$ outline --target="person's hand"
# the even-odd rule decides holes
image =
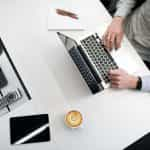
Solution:
[[[123,17],[114,17],[111,23],[108,27],[104,35],[103,36],[103,41],[105,46],[108,50],[112,50],[113,48],[117,49],[121,47],[121,43],[123,38],[124,33],[123,28],[123,21],[124,21]]]
[[[138,80],[138,77],[128,74],[127,72],[121,69],[117,69],[113,70],[110,70],[109,75],[109,76],[111,83],[111,87],[113,88],[128,89],[126,88],[134,89],[136,88]]]

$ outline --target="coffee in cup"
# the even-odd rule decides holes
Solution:
[[[66,125],[72,128],[76,128],[80,126],[82,124],[83,120],[82,115],[79,111],[73,110],[71,111],[70,111],[66,114],[65,119],[65,121]]]

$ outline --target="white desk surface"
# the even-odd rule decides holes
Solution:
[[[10,113],[0,118],[0,149],[3,150],[44,150],[85,150],[121,150],[129,144],[137,139],[144,134],[150,131],[150,120],[149,116],[150,112],[150,94],[128,90],[118,90],[108,89],[101,93],[92,96],[86,85],[65,49],[56,35],[56,32],[47,32],[47,18],[49,10],[50,0],[0,0],[0,34],[12,58],[26,85],[30,91],[33,99]],[[9,118],[15,116],[30,115],[40,113],[48,113],[50,117],[51,132],[52,142],[15,146],[10,145],[9,124]],[[98,0],[77,0],[73,1],[79,5],[83,15],[82,20],[85,24],[87,30],[92,31],[99,26],[99,33],[102,34],[111,20],[111,18],[107,13]],[[139,57],[130,45],[127,40],[125,40],[122,48],[115,54],[116,60],[121,67],[137,74],[143,75],[148,73]],[[84,117],[84,122],[81,128],[73,130],[67,128],[64,124],[64,114],[72,109],[76,109],[81,111]],[[70,32],[68,33],[74,36],[84,33],[78,32]]]

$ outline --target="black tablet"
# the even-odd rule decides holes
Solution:
[[[149,133],[145,135],[135,142],[123,150],[150,150],[150,133]]]
[[[38,115],[27,116],[19,117],[15,117],[10,119],[10,130],[11,140],[11,144],[25,144],[30,143],[41,142],[50,141],[50,134],[49,123],[49,119],[47,114],[42,114]]]

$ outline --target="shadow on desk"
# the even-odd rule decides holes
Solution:
[[[58,60],[55,68],[58,68],[56,69],[51,69],[52,72],[55,79],[57,83],[57,84],[64,95],[66,99],[76,100],[80,99],[84,97],[91,96],[92,94],[83,78],[82,77],[76,66],[72,60],[69,55],[63,55],[63,57],[59,57],[61,58]]]

